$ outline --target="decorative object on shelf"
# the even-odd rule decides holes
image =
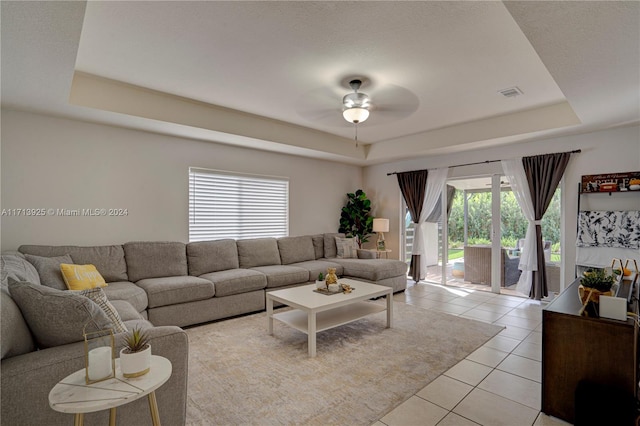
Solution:
[[[125,336],[125,346],[120,352],[120,366],[124,377],[131,378],[141,376],[149,372],[151,359],[151,347],[147,333],[139,328],[135,328]]]
[[[340,284],[340,288],[342,289],[343,293],[348,294],[352,292],[353,288],[348,284]]]
[[[612,288],[619,279],[616,274],[608,275],[604,268],[591,268],[584,272],[578,288],[579,296],[583,305],[580,314],[586,313],[589,316],[598,316],[595,304],[598,304],[601,295],[610,296],[614,296],[615,292]]]
[[[328,284],[328,291],[332,293],[336,293],[341,291],[338,283],[333,283],[335,284]]]
[[[612,247],[632,249],[640,249],[640,230],[637,226],[640,221],[640,210],[630,211],[580,211],[578,218],[578,232],[576,245],[579,247]]]
[[[355,237],[359,248],[362,248],[362,244],[368,241],[368,237],[372,232],[374,218],[370,216],[371,206],[371,202],[362,190],[358,189],[355,193],[347,193],[347,204],[341,209],[340,226],[338,232],[344,233],[346,237]]]
[[[614,173],[594,175],[583,175],[581,183],[580,191],[584,193],[593,192],[619,192],[640,190],[640,171],[636,171],[634,172]]]
[[[623,267],[622,259],[614,259],[612,264],[612,268],[615,267],[615,261],[617,260],[619,263],[619,268],[612,271],[617,275],[622,275],[622,279],[629,279],[633,276],[632,284],[636,285],[635,284],[637,281],[640,273],[636,259],[626,259]],[[633,267],[635,269],[630,269]]]
[[[374,218],[373,223],[372,230],[377,233],[377,250],[383,251],[386,250],[385,244],[384,233],[389,231],[389,219],[383,218]]]
[[[332,284],[337,284],[338,280],[337,282],[336,268],[328,268],[327,271],[326,280],[325,280],[327,287]]]
[[[86,332],[86,324],[83,329],[85,364],[85,378],[86,384],[91,384],[115,377],[115,341],[112,329],[99,330],[94,332]]]

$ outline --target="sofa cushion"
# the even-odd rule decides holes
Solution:
[[[202,278],[184,275],[186,276],[177,276],[157,278],[149,278],[138,281],[136,284],[146,291],[148,298],[148,307],[151,308],[201,300],[212,298],[215,294],[213,282]]]
[[[137,319],[134,319],[125,321],[125,325],[129,331],[138,328],[142,330],[145,330],[154,328],[154,325],[149,321],[145,319],[141,318]]]
[[[277,240],[278,247],[280,254],[281,263],[284,265],[306,261],[315,260],[315,252],[312,237],[310,236],[298,236],[294,237],[284,237]]]
[[[314,281],[317,280],[318,276],[321,272],[326,276],[328,268],[336,268],[336,275],[339,276],[343,275],[343,267],[339,264],[331,261],[323,260],[315,260],[311,261],[300,262],[288,266],[293,266],[308,270],[310,277],[310,281]]]
[[[199,277],[213,282],[215,289],[215,297],[221,297],[263,289],[267,287],[267,277],[262,273],[257,271],[246,269],[228,269],[230,270],[218,271],[202,275]]]
[[[18,306],[8,293],[8,282],[6,287],[0,288],[0,305],[2,309],[0,311],[0,343],[1,359],[12,357],[30,352],[35,349],[35,345],[29,329]]]
[[[36,284],[41,284],[39,276],[37,271],[33,264],[26,260],[25,256],[21,253],[17,252],[5,253],[0,256],[0,280],[1,284],[4,288],[8,288],[8,277],[12,277],[15,281],[27,281]]]
[[[320,259],[324,257],[324,238],[323,234],[318,234],[316,235],[312,235],[312,242],[314,247],[315,259]]]
[[[335,237],[337,252],[336,257],[346,259],[357,259],[358,257],[357,253],[358,247],[357,242],[355,238],[351,238]]]
[[[324,239],[324,258],[335,258],[337,255],[337,251],[335,237],[340,237],[344,238],[346,234],[342,233],[326,233],[323,235]]]
[[[117,312],[123,322],[125,322],[125,327],[127,321],[133,320],[144,319],[140,313],[128,302],[124,300],[114,300],[110,302]]]
[[[187,259],[186,252],[186,244],[179,242],[130,242],[124,244],[125,257],[127,266],[127,271],[130,281],[136,282],[143,279],[165,277],[180,276],[184,276],[188,275]]]
[[[238,252],[235,240],[227,239],[221,240],[188,243],[186,248],[187,252],[189,275],[198,276],[208,273],[239,268]]]
[[[96,303],[85,297],[69,291],[63,291],[40,285],[36,285],[26,282],[18,282],[9,278],[9,288],[11,296],[19,307],[37,343],[38,347],[43,348],[58,346],[83,340],[83,331],[91,332],[114,327],[113,323]]]
[[[113,322],[113,329],[114,333],[124,332],[128,331],[123,322],[118,312],[112,304],[108,301],[107,297],[102,288],[91,288],[82,290],[74,291],[75,293],[88,298],[98,305],[107,316]]]
[[[37,271],[42,285],[60,290],[66,290],[67,288],[61,272],[60,265],[64,263],[66,264],[73,263],[73,261],[69,255],[53,257],[45,257],[26,254],[25,257],[29,262],[33,264]]]
[[[67,264],[63,263],[60,267],[63,279],[66,285],[69,290],[83,290],[108,286],[93,264],[85,265]]]
[[[68,263],[83,264],[93,264],[104,278],[107,282],[128,280],[127,271],[123,247],[119,245],[93,246],[58,246],[36,245],[23,245],[19,247],[19,251],[23,253],[47,257],[59,256],[69,254],[73,261]]]
[[[148,298],[146,292],[141,288],[133,283],[126,281],[121,281],[119,282],[111,282],[108,286],[103,288],[103,290],[107,296],[108,299],[112,302],[116,300],[123,300],[128,302],[135,308],[137,312],[142,312],[146,310],[148,306]]]
[[[272,238],[261,238],[255,239],[239,240],[236,242],[238,250],[239,266],[246,269],[256,267],[281,264],[280,255],[276,239]]]
[[[336,259],[331,260],[343,266],[343,275],[348,277],[361,278],[372,281],[376,281],[397,276],[405,275],[409,266],[402,261],[390,259]]]
[[[267,279],[267,288],[279,287],[294,284],[304,283],[309,281],[309,271],[301,268],[288,265],[273,265],[269,266],[264,266],[252,268],[251,269],[265,274]]]

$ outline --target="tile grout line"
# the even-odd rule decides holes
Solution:
[[[503,373],[508,374],[536,383],[541,383],[539,382],[507,371],[501,370],[498,368],[510,354],[512,355],[531,360],[535,362],[541,362],[537,360],[515,354],[514,352],[535,330],[524,329],[529,332],[521,339],[507,336],[500,336],[501,332],[497,334],[492,339],[498,336],[519,342],[516,346],[508,352],[501,349],[494,348],[489,346],[482,345],[481,347],[485,347],[508,355],[494,367],[474,361],[465,356],[465,359],[476,364],[491,368],[491,371],[475,385],[471,389],[449,412],[460,416],[470,421],[474,421],[454,412],[455,409],[473,390],[478,389],[508,400],[524,407],[536,410],[536,408],[531,407],[522,403],[503,396],[479,387],[484,380],[495,371],[499,371]],[[500,324],[495,323],[507,316],[516,309],[522,306],[525,302],[523,302],[513,307],[491,323],[495,325],[501,325],[505,327],[503,331],[507,329],[508,325]],[[457,316],[462,316],[470,310],[475,309],[482,305],[491,304],[487,302],[483,302],[476,306]],[[437,377],[444,375],[449,378],[468,385],[470,384],[461,381],[449,376],[446,376],[446,372]],[[539,408],[534,422],[534,424],[540,414]],[[510,316],[517,318],[522,318],[515,315]],[[503,306],[505,305],[495,304],[495,306]],[[436,405],[434,402],[427,401]],[[494,311],[488,310],[489,313]],[[525,317],[524,319],[531,319]],[[473,318],[468,318],[471,319],[478,320]],[[450,303],[450,301],[444,303]]]

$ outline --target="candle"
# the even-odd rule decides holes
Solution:
[[[112,349],[109,347],[99,347],[88,352],[88,374],[89,380],[98,380],[110,376],[112,373]]]

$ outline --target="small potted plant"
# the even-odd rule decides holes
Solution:
[[[321,271],[318,275],[316,282],[316,288],[319,289],[326,289],[326,286],[324,274]]]
[[[151,347],[147,333],[139,328],[136,327],[125,336],[125,345],[120,352],[120,365],[123,376],[129,378],[141,376],[145,374],[150,370],[151,354]]]
[[[590,316],[597,316],[594,305],[599,303],[600,295],[610,296],[614,296],[613,286],[616,282],[616,275],[608,275],[605,269],[589,269],[584,273],[579,286],[579,295],[583,305],[581,312],[585,312]]]

